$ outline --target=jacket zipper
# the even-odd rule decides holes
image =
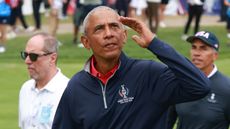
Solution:
[[[102,90],[103,100],[104,104],[104,108],[107,109],[108,107],[107,108],[106,95],[106,84],[104,87],[100,81],[101,88]]]
[[[111,75],[108,79],[107,83],[106,83],[104,86],[100,80],[99,82],[102,90],[103,100],[104,104],[104,108],[107,109],[108,108],[106,100],[106,89],[108,81],[112,78],[117,71],[117,70],[112,74],[114,75]],[[120,67],[120,63],[118,68],[119,70]]]

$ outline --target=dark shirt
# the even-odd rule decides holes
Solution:
[[[178,114],[178,120],[177,129],[229,129],[230,119],[230,79],[219,72],[217,71],[214,75],[210,77],[211,87],[211,91],[206,97],[196,101],[179,104],[176,105],[176,108],[170,108],[169,113],[169,117],[168,122],[169,128],[167,129],[172,129],[172,127],[177,117],[176,117]]]

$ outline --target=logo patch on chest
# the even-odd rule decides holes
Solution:
[[[212,103],[216,103],[217,102],[215,93],[211,93],[211,94],[207,99],[208,102]]]
[[[40,123],[46,124],[50,122],[51,121],[51,117],[52,109],[53,106],[49,105],[45,106],[44,105],[41,109],[41,111],[39,119]]]
[[[122,98],[117,101],[117,102],[121,104],[128,103],[133,101],[134,97],[130,97],[128,96],[129,94],[129,89],[126,87],[125,87],[124,83],[123,86],[122,84],[118,92],[118,93]]]

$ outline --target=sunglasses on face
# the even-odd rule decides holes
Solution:
[[[52,52],[43,54],[29,53],[22,51],[21,53],[21,57],[24,61],[27,57],[28,55],[29,57],[32,62],[38,61],[37,60],[37,58],[42,56],[46,56],[52,54]]]

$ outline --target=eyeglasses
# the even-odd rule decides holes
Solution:
[[[38,61],[37,60],[37,58],[42,56],[46,56],[52,54],[52,52],[43,54],[29,53],[22,51],[21,53],[21,57],[24,61],[27,57],[28,55],[29,57],[32,62]]]

